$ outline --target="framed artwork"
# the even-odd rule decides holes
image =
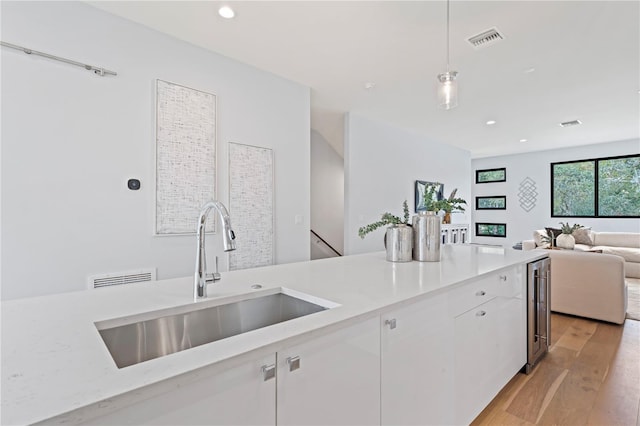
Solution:
[[[444,195],[444,185],[440,183],[417,180],[415,182],[415,212],[423,211],[426,210],[424,203],[424,195],[427,185],[438,185],[436,192],[434,194],[434,200],[438,201],[443,199]]]
[[[476,236],[495,237],[506,237],[506,223],[476,223],[475,226]]]
[[[502,182],[506,182],[506,168],[497,168],[495,169],[476,170],[476,184],[483,183]]]
[[[229,142],[228,146],[229,150],[229,211],[233,228],[236,235],[236,250],[229,253],[229,270],[236,270],[270,265],[274,264],[274,161],[273,150],[266,148]]]
[[[199,214],[202,207],[209,200],[216,199],[216,95],[161,80],[156,80],[156,144],[155,148],[156,160],[155,235],[166,235],[195,234]],[[205,231],[212,233],[215,229],[215,220],[209,220]]]
[[[506,196],[475,196],[475,206],[476,210],[506,210]]]

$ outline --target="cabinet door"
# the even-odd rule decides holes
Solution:
[[[523,299],[497,297],[455,318],[455,383],[456,423],[470,423],[485,407],[526,362],[526,346],[524,310]]]
[[[382,425],[434,425],[451,424],[453,420],[453,321],[448,312],[446,296],[438,296],[396,310],[382,316],[382,359],[381,370],[382,374],[381,409]]]
[[[277,409],[277,425],[371,425],[380,424],[380,337],[379,318],[372,319],[285,349],[278,352]]]
[[[275,425],[276,417],[276,393],[275,376],[271,377],[262,371],[262,366],[275,368],[276,355],[273,354],[256,358],[220,372],[206,374],[193,381],[184,384],[178,378],[156,386],[166,386],[172,382],[173,389],[146,400],[134,404],[104,416],[88,421],[82,424],[104,425]]]

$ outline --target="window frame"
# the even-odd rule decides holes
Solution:
[[[600,161],[604,161],[638,157],[640,159],[640,153],[632,154],[616,156],[594,158],[556,162],[550,164],[550,212],[552,218],[604,218],[627,219],[635,219],[640,218],[640,215],[632,216],[621,216],[599,215],[599,165]],[[594,162],[594,191],[593,195],[594,199],[594,215],[558,215],[554,214],[554,166],[575,163],[582,163],[585,162]]]

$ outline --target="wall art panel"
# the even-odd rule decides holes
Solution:
[[[216,197],[216,95],[157,79],[156,86],[156,222],[155,232],[159,235],[190,234],[196,232],[197,219],[201,208],[206,202]],[[209,220],[206,228],[209,233],[214,230],[214,220]]]
[[[235,143],[229,143],[229,209],[233,228],[236,235],[236,250],[229,253],[229,270],[235,270],[270,265],[274,263],[274,164],[273,153],[271,149]]]

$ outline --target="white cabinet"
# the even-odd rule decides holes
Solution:
[[[393,311],[381,316],[382,335],[381,350],[381,416],[383,425],[434,425],[451,424],[453,420],[453,338],[452,321],[448,314],[446,295],[440,295]]]
[[[454,318],[455,354],[455,422],[468,424],[474,419],[526,362],[526,326],[524,290],[524,277],[520,267],[492,275],[471,285],[489,289],[485,291],[490,297],[488,301],[480,297],[477,304]],[[458,303],[468,308],[469,300],[459,296],[450,303]]]
[[[318,337],[298,345],[289,347],[278,352],[277,399],[277,425],[371,425],[380,424],[380,337],[379,318],[374,318],[333,333]]]
[[[275,354],[259,357],[222,371],[210,372],[190,380],[176,378],[163,385],[170,389],[154,396],[85,423],[96,425],[287,425],[380,425],[380,337],[379,316],[371,319],[328,334],[312,336],[302,343],[284,349]]]
[[[162,385],[168,391],[96,419],[87,424],[146,424],[275,425],[286,426],[321,425],[433,425],[470,423],[526,362],[526,296],[524,266],[517,266],[472,281],[418,301],[408,301],[377,316],[331,332],[311,332],[273,354],[251,358],[247,355],[225,370],[204,369],[200,376],[188,380],[175,378]],[[262,368],[269,367],[270,377]]]
[[[173,379],[160,386],[174,387],[168,391],[95,419],[82,423],[94,425],[265,425],[276,425],[276,394],[275,377],[265,380],[265,375],[262,370],[263,366],[275,366],[276,356],[272,354],[255,358],[220,372],[203,373],[202,376],[189,382],[172,385],[177,380]]]

